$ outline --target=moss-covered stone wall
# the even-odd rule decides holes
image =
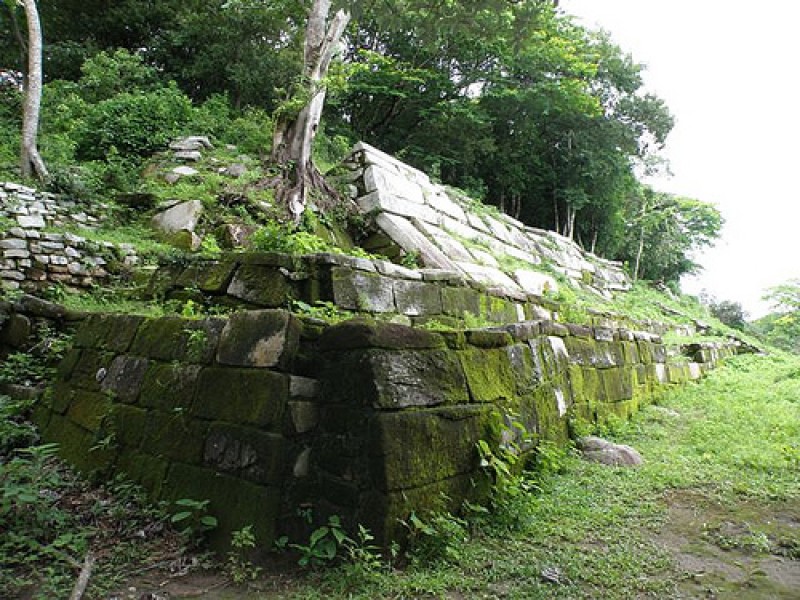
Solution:
[[[121,471],[146,487],[154,498],[169,501],[185,498],[208,501],[220,523],[213,540],[223,546],[233,530],[252,523],[262,547],[268,549],[278,532],[299,540],[304,522],[296,516],[299,508],[311,508],[318,519],[336,513],[350,526],[365,524],[385,543],[404,535],[399,519],[434,508],[455,509],[467,498],[478,499],[487,493],[487,482],[479,466],[476,442],[484,439],[495,447],[521,434],[512,423],[522,422],[535,439],[567,440],[569,418],[600,421],[611,415],[628,416],[661,386],[694,380],[732,349],[712,346],[694,347],[692,358],[669,361],[660,337],[622,329],[563,325],[549,321],[527,321],[492,329],[434,331],[360,318],[332,326],[276,309],[236,312],[227,319],[188,320],[174,317],[155,319],[117,315],[93,315],[78,331],[74,348],[65,358],[47,404],[36,414],[47,440],[60,443],[64,457],[85,471],[107,474]]]

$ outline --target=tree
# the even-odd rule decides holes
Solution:
[[[23,108],[23,117],[20,166],[23,178],[35,175],[40,179],[45,179],[48,175],[47,169],[40,155],[37,147],[39,119],[42,91],[42,32],[35,0],[21,0],[26,16],[28,33],[28,65],[25,84],[25,92]]]
[[[771,303],[774,312],[756,321],[754,325],[756,330],[770,343],[785,350],[796,353],[800,353],[800,279],[794,279],[769,289],[762,299]]]
[[[312,144],[320,123],[327,90],[325,78],[350,18],[350,14],[340,9],[328,23],[328,17],[331,5],[331,0],[314,0],[308,18],[304,42],[303,77],[294,93],[292,106],[299,110],[285,109],[275,126],[271,160],[282,169],[282,177],[278,189],[277,199],[286,206],[294,219],[299,220],[306,207],[309,191],[313,189],[328,189],[322,176],[314,165],[312,159]]]
[[[727,300],[718,301],[712,300],[709,305],[710,313],[724,324],[740,331],[744,331],[747,324],[748,315],[739,302]]]

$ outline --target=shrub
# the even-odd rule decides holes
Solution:
[[[104,159],[113,147],[124,157],[134,157],[143,158],[165,147],[171,139],[178,135],[191,116],[192,110],[191,101],[172,83],[166,87],[142,94],[132,93],[122,93],[93,105],[87,106],[88,112],[78,137],[78,157],[82,159]]]
[[[147,66],[140,55],[132,53],[125,49],[118,49],[113,52],[102,51],[85,61],[81,67],[82,75],[79,82],[82,97],[89,102],[94,103],[109,99],[120,94],[154,90],[158,84],[158,73],[153,67]]]

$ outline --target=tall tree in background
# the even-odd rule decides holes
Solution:
[[[42,50],[43,44],[41,26],[35,0],[20,0],[26,15],[28,35],[28,66],[25,81],[25,92],[23,108],[23,119],[21,145],[21,159],[20,166],[23,177],[34,175],[41,179],[48,177],[47,169],[39,153],[37,143],[38,137],[39,117],[42,93]]]
[[[328,23],[331,0],[314,0],[309,14],[304,43],[303,76],[288,108],[283,111],[275,126],[271,161],[280,166],[282,173],[278,188],[277,200],[287,206],[294,219],[298,220],[305,209],[310,189],[327,189],[324,180],[312,160],[312,144],[320,123],[327,90],[325,79],[350,18],[350,14],[340,9]]]

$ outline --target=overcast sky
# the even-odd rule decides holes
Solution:
[[[769,311],[760,299],[766,288],[800,276],[800,194],[797,181],[800,134],[800,78],[797,28],[800,23],[800,1],[778,0],[763,5],[746,0],[562,0],[561,8],[579,18],[584,25],[604,28],[637,62],[646,64],[646,88],[664,99],[677,121],[665,149],[674,176],[653,183],[656,188],[716,204],[726,220],[723,236],[714,249],[703,252],[697,259],[706,268],[696,280],[683,282],[683,290],[696,294],[705,288],[718,299],[740,301],[753,318]]]

